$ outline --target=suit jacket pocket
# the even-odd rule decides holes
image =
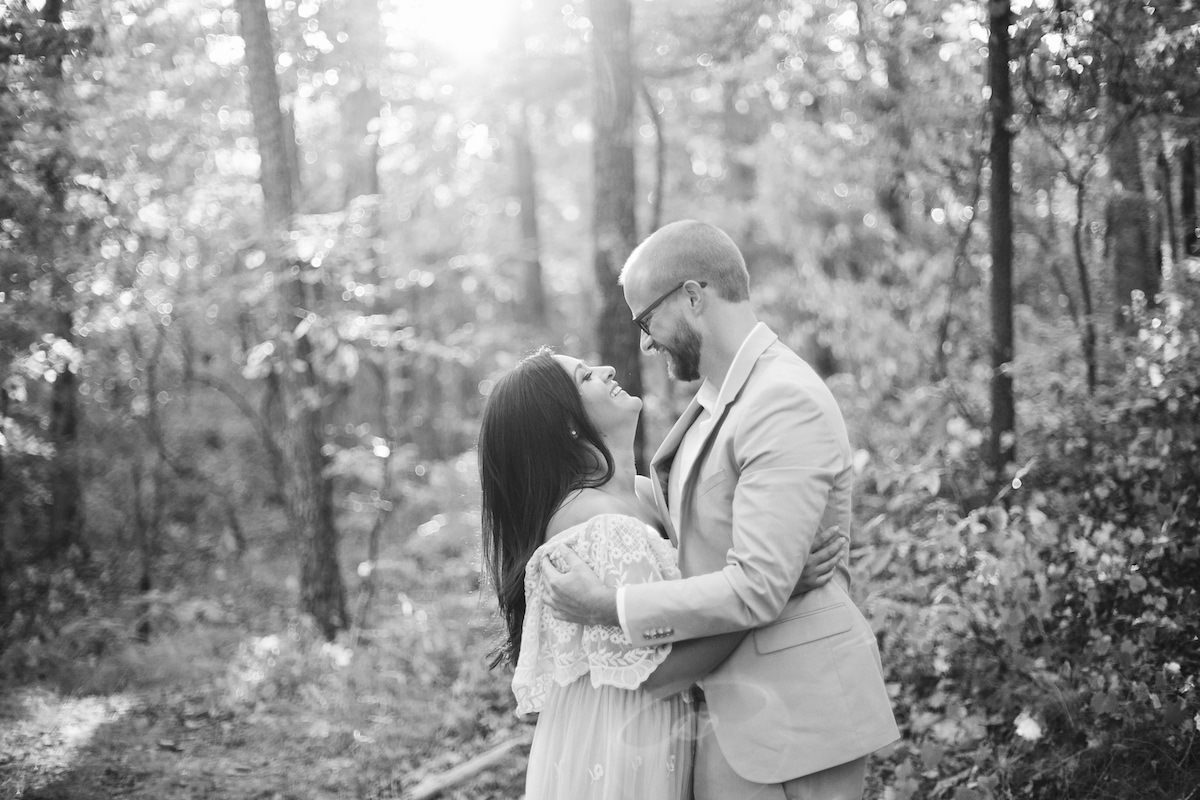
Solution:
[[[852,627],[852,616],[845,604],[837,604],[783,619],[765,626],[754,631],[756,649],[761,655],[808,643],[847,631]]]
[[[702,480],[698,487],[696,494],[697,497],[701,496],[716,487],[722,484],[726,481],[727,477],[725,470],[721,469]]]

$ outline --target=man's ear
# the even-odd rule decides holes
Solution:
[[[699,283],[693,280],[689,280],[684,286],[682,290],[686,295],[688,299],[689,305],[694,311],[698,311],[703,308],[705,298]]]

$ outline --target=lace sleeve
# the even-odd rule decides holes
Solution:
[[[527,565],[525,581],[526,609],[520,650],[512,684],[517,701],[517,713],[521,715],[540,711],[552,683],[564,686],[588,673],[593,686],[609,685],[630,690],[639,686],[667,656],[672,645],[635,648],[619,626],[582,626],[555,618],[545,603],[541,572],[542,556],[546,549],[565,545],[575,551],[609,587],[680,578],[673,547],[635,517],[606,513],[563,532],[537,550]]]

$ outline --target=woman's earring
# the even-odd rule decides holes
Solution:
[[[577,438],[578,434],[577,435],[577,431],[572,429],[570,432],[571,437],[573,438]]]

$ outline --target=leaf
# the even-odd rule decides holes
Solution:
[[[306,336],[309,331],[316,320],[316,314],[307,314],[296,326],[293,332],[293,339],[299,340]]]
[[[890,564],[895,551],[895,545],[888,545],[888,546],[876,549],[871,555],[864,568],[869,578],[874,578],[881,574]]]
[[[936,742],[927,739],[921,746],[920,752],[923,768],[926,770],[932,770],[937,768],[945,754],[945,748]]]
[[[1182,724],[1188,717],[1186,705],[1182,701],[1176,700],[1172,700],[1163,704],[1163,718],[1166,725],[1173,728]]]
[[[275,345],[273,341],[267,340],[256,345],[247,354],[246,363],[242,370],[243,376],[249,380],[260,378],[270,372],[270,366],[269,357],[275,352]]]

